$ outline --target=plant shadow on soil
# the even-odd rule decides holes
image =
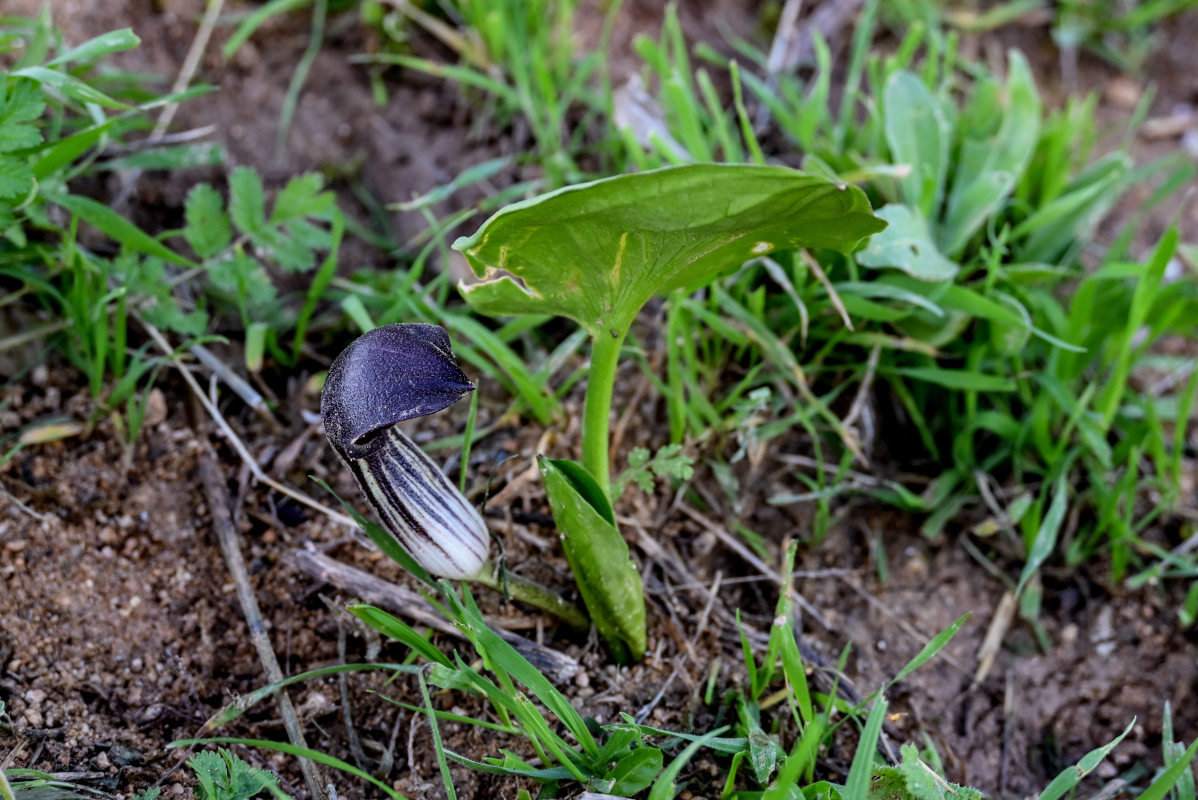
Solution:
[[[0,694],[14,727],[0,730],[0,749],[14,765],[82,775],[95,787],[127,793],[155,783],[184,757],[164,744],[195,735],[215,711],[266,680],[239,611],[195,471],[204,438],[213,442],[226,471],[254,587],[285,674],[339,661],[402,658],[331,609],[351,599],[299,572],[292,554],[307,547],[402,583],[406,579],[346,530],[257,485],[190,399],[183,383],[171,375],[154,394],[149,421],[130,459],[109,420],[83,436],[25,449],[0,470]],[[967,611],[973,616],[942,655],[891,690],[890,744],[929,735],[943,757],[948,778],[1006,796],[1025,796],[1137,717],[1140,722],[1097,775],[1107,779],[1140,761],[1159,765],[1160,711],[1170,701],[1179,739],[1198,736],[1198,642],[1176,624],[1179,586],[1150,586],[1136,592],[1104,583],[1101,569],[1046,572],[1043,623],[1052,645],[1042,652],[1026,627],[1015,623],[993,671],[971,690],[979,646],[1005,587],[966,554],[957,531],[937,542],[919,537],[919,520],[857,498],[839,505],[824,543],[799,549],[802,638],[810,656],[833,665],[846,643],[853,647],[844,673],[862,696],[886,681],[936,633]],[[389,203],[443,184],[468,165],[524,146],[511,138],[478,136],[469,108],[448,84],[418,77],[394,86],[388,107],[374,107],[365,78],[345,58],[364,47],[348,29],[325,44],[303,95],[283,158],[271,156],[279,110],[293,64],[306,45],[307,21],[300,15],[273,21],[227,65],[212,46],[201,72],[222,91],[180,112],[179,128],[215,123],[233,164],[252,163],[275,185],[302,171],[358,163],[365,188]],[[733,614],[740,607],[748,628],[768,632],[778,591],[733,554],[701,522],[633,489],[622,508],[650,595],[650,656],[628,671],[610,667],[593,641],[561,639],[543,620],[478,589],[484,608],[500,624],[546,642],[581,663],[568,692],[584,712],[606,723],[625,710],[664,728],[711,727],[723,692],[744,678]],[[518,485],[528,460],[502,458],[536,452],[541,431],[503,428],[476,446],[472,465],[480,476],[495,472],[495,489],[513,484],[494,523],[512,563],[553,586],[570,586],[536,481]],[[356,674],[349,681],[349,711],[369,768],[389,749],[396,762],[388,778],[408,796],[440,795],[436,763],[423,718],[382,702],[373,691],[419,703],[414,684],[385,685],[383,674]],[[317,431],[298,412],[319,409],[301,373],[279,388],[288,408],[285,431],[273,432],[229,399],[221,407],[261,464],[279,478],[318,496],[308,476],[323,478],[347,499],[358,496]],[[73,12],[69,1],[54,11],[72,43],[128,23],[144,40],[121,66],[171,76],[190,42],[201,5],[109,0],[105,14]],[[89,417],[87,387],[54,356],[6,391],[0,434],[52,416]],[[744,522],[767,537],[775,551],[810,527],[810,509],[770,506],[763,500],[788,486],[776,454],[809,452],[797,437],[780,441],[755,474],[745,474]],[[292,693],[312,746],[348,759],[345,703],[332,679],[298,685]],[[144,176],[126,212],[140,220],[180,207],[191,180],[184,174]],[[1170,34],[1157,60],[1174,75],[1198,75],[1194,13]],[[446,746],[476,759],[495,754],[500,743],[491,733],[446,723]],[[455,768],[459,797],[514,796],[512,781]],[[273,708],[264,703],[221,734],[283,739]],[[661,403],[646,395],[623,449],[650,443]],[[695,796],[710,796],[716,765],[702,756],[685,773]],[[288,790],[299,791],[299,777],[288,760],[257,751],[245,756],[282,773]],[[661,4],[629,3],[632,24],[656,33]],[[1179,77],[1156,104],[1198,101]],[[481,712],[469,697],[449,692],[435,698],[440,707]],[[706,19],[687,19],[688,33],[718,39],[713,11]],[[703,682],[719,658],[717,702],[703,704]],[[743,4],[720,3],[744,34],[753,31]],[[483,386],[482,420],[500,413],[504,400]],[[349,248],[342,262],[383,266],[374,252]],[[568,456],[575,431],[566,429],[551,455]],[[184,794],[184,771],[165,779],[170,791]],[[355,783],[337,780],[341,797],[360,797]],[[463,408],[437,422],[447,430],[463,421]],[[617,396],[632,396],[636,374],[629,373]],[[400,240],[420,223],[399,218]],[[885,582],[876,578],[881,555],[890,568]],[[337,651],[340,630],[349,633],[344,657]],[[577,392],[566,407],[578,419]]]

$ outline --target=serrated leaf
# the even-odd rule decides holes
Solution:
[[[861,265],[876,268],[890,267],[899,269],[914,277],[924,281],[949,281],[959,272],[959,266],[941,253],[931,237],[928,223],[908,206],[900,204],[888,204],[877,211],[877,216],[889,223],[886,229],[872,238],[866,248],[857,254],[857,260]]]
[[[6,156],[0,156],[0,200],[8,200],[17,198],[27,194],[33,185],[33,174],[26,162]]]
[[[0,125],[17,125],[34,121],[43,114],[45,106],[44,98],[36,79],[9,79],[4,92],[0,97]]]
[[[906,791],[919,800],[945,800],[945,783],[938,780],[934,772],[918,758],[918,749],[910,743],[902,745],[901,754],[902,759],[900,769],[906,783]]]
[[[185,204],[185,215],[186,225],[182,234],[200,258],[209,258],[226,249],[232,241],[232,230],[229,217],[224,210],[224,201],[220,194],[209,184],[198,184],[188,193]]]
[[[201,309],[185,311],[174,302],[160,302],[147,305],[140,312],[147,321],[162,329],[177,333],[189,337],[199,337],[206,333],[209,320],[207,312]]]
[[[230,197],[229,210],[233,222],[240,231],[249,234],[256,233],[263,229],[266,223],[265,206],[265,194],[260,176],[251,167],[241,166],[233,170],[229,178]]]
[[[676,288],[695,287],[749,260],[776,251],[814,246],[850,252],[861,239],[884,228],[860,189],[782,167],[698,164],[613,177],[566,188],[509,206],[493,216],[472,236],[456,240],[454,248],[464,253],[475,274],[487,280],[461,289],[472,308],[487,314],[545,313],[571,317],[595,336],[625,331],[647,299]]]
[[[600,636],[616,660],[622,663],[639,660],[646,649],[645,612],[642,582],[636,566],[630,559],[628,547],[617,528],[603,492],[583,468],[572,462],[547,459],[539,456],[538,461],[553,516],[558,527],[562,545],[588,611]]]
[[[5,153],[32,148],[42,142],[42,136],[40,130],[28,125],[12,125],[0,123],[0,153]]]
[[[260,263],[246,254],[240,248],[236,248],[232,258],[222,260],[208,266],[209,279],[214,287],[243,298],[249,303],[271,303],[277,297],[277,291]]]
[[[331,192],[322,192],[324,178],[318,173],[308,173],[291,179],[277,195],[270,219],[273,223],[306,216],[324,216],[329,214],[335,206],[335,195]]]

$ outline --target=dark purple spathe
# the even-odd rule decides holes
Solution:
[[[345,458],[363,458],[382,443],[378,434],[395,423],[433,413],[447,407],[475,388],[455,362],[447,332],[438,325],[418,323],[398,323],[379,327],[359,337],[338,356],[330,368],[322,394],[321,409],[326,436]]]
[[[378,328],[358,338],[337,357],[329,372],[321,399],[325,434],[388,530],[417,562],[433,575],[453,579],[471,579],[485,569],[490,543],[487,526],[479,513],[427,455],[398,428],[396,423],[442,410],[475,388],[456,364],[447,333],[439,326],[424,324],[394,324]]]

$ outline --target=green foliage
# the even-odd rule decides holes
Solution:
[[[967,800],[980,800],[984,796],[977,790],[948,782],[919,758],[918,750],[913,744],[904,744],[901,749],[901,763],[898,767],[876,766],[868,795],[869,800],[944,800],[949,797]]]
[[[1020,528],[999,508],[1005,535],[1023,539],[1031,562],[1064,555],[1072,564],[1108,551],[1116,579],[1143,558],[1139,532],[1178,501],[1173,485],[1183,441],[1166,433],[1165,420],[1187,428],[1184,410],[1193,399],[1187,384],[1160,398],[1135,390],[1135,371],[1162,336],[1194,337],[1198,315],[1198,275],[1185,271],[1167,283],[1162,276],[1177,247],[1177,232],[1169,232],[1143,264],[1127,255],[1139,216],[1102,252],[1100,268],[1083,272],[1079,261],[1099,222],[1129,186],[1151,180],[1160,185],[1139,213],[1143,215],[1193,175],[1194,167],[1174,158],[1136,169],[1122,149],[1094,160],[1095,98],[1069,98],[1060,110],[1046,112],[1025,59],[1013,50],[1004,79],[958,57],[954,37],[922,25],[913,26],[892,56],[868,51],[880,5],[870,1],[860,17],[839,110],[829,102],[832,66],[827,47],[815,35],[815,72],[805,80],[781,74],[766,81],[728,61],[729,78],[756,98],[800,153],[809,172],[861,182],[889,226],[854,255],[777,253],[748,265],[716,286],[704,302],[689,299],[670,310],[668,362],[672,442],[728,432],[760,445],[798,424],[820,437],[827,430],[859,461],[865,454],[859,432],[840,423],[830,404],[881,383],[885,414],[907,420],[908,458],[936,465],[939,475],[921,496],[897,485],[876,485],[871,494],[930,513],[924,531],[934,536],[956,513],[982,505],[978,479],[1009,487],[1016,498],[1039,485],[1039,498]],[[658,87],[668,135],[698,158],[739,157],[761,147],[747,127],[728,145],[731,112],[708,106],[690,71],[675,21],[667,16],[660,43],[643,38],[637,44]],[[1068,538],[1043,516],[1062,478],[1073,488],[1070,500],[1094,510]],[[829,495],[853,489],[817,474],[795,474],[811,491],[775,498],[826,504]],[[678,154],[626,137],[631,159],[644,167],[676,159]],[[1145,516],[1138,499],[1147,486],[1167,501]],[[717,454],[712,468],[734,481]],[[765,388],[764,405],[746,400]],[[775,391],[780,382],[792,386],[794,396]],[[754,412],[738,418],[731,412],[748,406]]]
[[[604,46],[585,54],[578,51],[572,29],[577,0],[454,0],[438,4],[445,12],[446,20],[406,2],[381,17],[381,27],[400,51],[360,57],[360,61],[394,65],[453,80],[470,92],[480,92],[492,100],[489,110],[500,126],[510,125],[518,116],[528,123],[534,143],[533,160],[544,169],[550,188],[580,181],[586,176],[575,159],[581,143],[568,132],[575,127],[585,134],[586,126],[575,126],[572,117],[593,114],[605,104],[594,86],[603,66]],[[404,45],[413,24],[420,26],[456,53],[460,63],[448,64],[410,55]],[[619,4],[613,3],[608,13],[614,16]]]
[[[266,770],[253,767],[228,750],[220,747],[217,752],[205,751],[198,753],[186,762],[194,771],[199,785],[198,800],[247,800],[276,785],[277,778]]]
[[[693,477],[693,459],[684,453],[681,444],[669,444],[651,454],[647,448],[638,447],[629,452],[628,467],[613,481],[612,498],[617,501],[629,484],[635,484],[645,493],[651,492],[654,487],[654,477],[677,484]]]
[[[1057,0],[1050,5],[1054,15],[1053,38],[1062,49],[1083,47],[1101,56],[1125,71],[1134,72],[1139,70],[1158,43],[1155,29],[1168,18],[1198,6],[1195,0],[1141,0],[1129,3],[1115,0]]]
[[[100,91],[88,68],[111,53],[135,46],[138,40],[129,31],[116,31],[54,56],[55,33],[40,23],[12,34],[26,41],[25,56],[0,78],[0,275],[14,294],[62,319],[62,325],[47,324],[58,345],[87,376],[97,415],[124,409],[119,421],[131,442],[138,434],[149,390],[164,360],[146,347],[136,348],[130,322],[143,321],[180,336],[186,346],[223,327],[232,310],[233,327],[247,337],[247,362],[260,368],[266,350],[283,364],[295,364],[314,310],[333,276],[343,222],[319,175],[297,176],[279,191],[269,212],[262,183],[254,171],[241,167],[231,175],[229,210],[211,185],[196,186],[188,197],[182,239],[195,252],[195,260],[161,236],[148,234],[107,204],[72,192],[70,181],[102,169],[182,167],[197,163],[181,152],[160,152],[158,160],[105,160],[102,155],[125,135],[148,126],[142,106]],[[273,272],[316,272],[302,303],[281,303],[273,279]],[[84,246],[83,226],[116,245]],[[159,103],[182,101],[196,92],[150,99]],[[290,331],[291,343],[279,342]]]

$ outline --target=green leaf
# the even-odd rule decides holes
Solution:
[[[114,53],[135,48],[140,44],[140,39],[128,28],[108,32],[96,37],[60,55],[48,62],[47,66],[59,66],[73,61],[92,62],[96,61]]]
[[[1014,380],[1006,377],[962,370],[931,367],[896,368],[894,372],[913,379],[935,384],[951,389],[967,391],[992,392],[1007,392],[1014,391],[1016,387]]]
[[[23,68],[12,73],[12,77],[24,77],[53,87],[69,98],[81,103],[92,103],[105,107],[129,110],[133,107],[114,99],[81,80],[67,73],[37,65]]]
[[[30,147],[42,141],[41,131],[27,124],[41,117],[45,107],[43,95],[36,81],[29,79],[14,79],[6,82],[5,91],[0,94],[0,149],[5,152]]]
[[[641,747],[631,751],[616,764],[605,776],[614,782],[608,793],[621,797],[631,797],[651,785],[663,768],[664,758],[662,750],[652,747]]]
[[[880,735],[888,704],[884,697],[879,696],[874,703],[861,734],[846,781],[843,796],[847,798],[864,798],[870,796],[868,792],[874,772],[872,768],[878,740]]]
[[[553,515],[558,527],[563,548],[589,613],[602,639],[615,658],[622,663],[639,660],[646,649],[645,612],[642,582],[636,566],[630,559],[628,547],[615,525],[614,516],[602,490],[582,466],[567,460],[553,460],[538,456],[538,462]]]
[[[21,160],[6,156],[0,156],[0,200],[11,200],[27,194],[33,186],[33,174],[28,164]]]
[[[899,204],[890,204],[878,210],[877,215],[888,223],[888,227],[870,240],[869,245],[856,256],[858,262],[865,266],[877,268],[884,267],[897,268],[918,279],[925,281],[949,281],[959,272],[959,266],[941,253],[931,236],[927,222],[908,206]]]
[[[1082,779],[1097,767],[1123,738],[1130,732],[1135,724],[1134,718],[1121,734],[1106,744],[1089,752],[1075,765],[1067,768],[1056,776],[1041,793],[1038,800],[1056,800],[1064,796],[1080,783]],[[1156,796],[1163,797],[1163,791]],[[1148,797],[1147,793],[1140,797]]]
[[[335,206],[335,195],[331,192],[323,191],[323,177],[318,173],[308,173],[291,179],[277,195],[270,220],[276,222],[308,216],[328,216]]]
[[[210,258],[228,247],[232,239],[232,230],[229,217],[225,212],[223,198],[210,184],[199,184],[191,189],[187,196],[185,204],[185,215],[186,225],[182,234],[199,257]]]
[[[1005,110],[999,130],[993,137],[984,139],[970,138],[963,142],[949,197],[940,239],[946,253],[956,254],[982,225],[989,218],[1005,203],[1018,179],[1024,172],[1034,152],[1040,133],[1041,104],[1029,66],[1020,52],[1011,49],[1008,56],[1009,72],[1005,94]]]
[[[609,178],[566,188],[506,207],[490,218],[473,236],[459,239],[454,244],[484,282],[461,288],[470,306],[485,314],[547,313],[571,317],[594,335],[623,334],[647,299],[674,289],[697,286],[751,259],[775,251],[817,246],[849,253],[863,238],[884,228],[860,189],[781,167],[700,164],[675,167]]]
[[[703,736],[693,740],[671,763],[654,785],[648,796],[649,800],[672,800],[677,792],[676,779],[686,765],[692,759],[699,749],[715,739],[726,730],[727,726],[716,729]]]
[[[932,217],[938,208],[947,170],[951,143],[951,127],[941,104],[918,77],[900,69],[890,76],[884,90],[885,133],[894,163],[908,166],[910,170],[901,182],[903,200],[926,217]]]
[[[118,242],[125,248],[160,258],[165,261],[188,267],[198,266],[193,262],[179,255],[148,234],[107,206],[89,198],[74,195],[46,192],[46,199],[60,206]]]
[[[265,211],[265,196],[261,179],[251,167],[241,166],[234,169],[229,178],[230,196],[230,214],[234,223],[240,231],[247,233],[257,233],[265,227],[266,220]]]
[[[93,125],[70,136],[50,143],[40,149],[32,168],[34,176],[40,181],[64,168],[83,153],[95,145],[116,123],[118,119],[111,119],[100,124]]]
[[[1067,510],[1068,485],[1065,474],[1061,474],[1054,486],[1052,501],[1031,544],[1024,567],[1015,593],[1019,595],[1034,575],[1055,549],[1059,531]]]

